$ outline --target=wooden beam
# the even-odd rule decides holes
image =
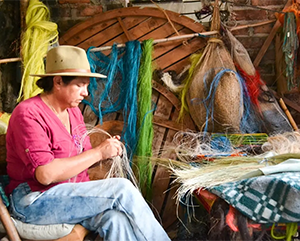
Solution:
[[[300,106],[292,101],[288,99],[285,97],[280,97],[274,90],[270,89],[269,89],[273,95],[274,95],[276,99],[280,100],[280,98],[282,98],[286,105],[287,105],[295,110],[300,113]]]
[[[129,33],[122,20],[121,17],[118,17],[117,19],[120,25],[126,36],[128,40],[129,41],[133,40],[132,39]]]
[[[23,60],[21,58],[17,57],[15,58],[10,58],[4,59],[0,59],[0,64],[2,64],[12,62],[17,62]]]
[[[24,33],[26,29],[26,14],[29,2],[29,0],[20,0],[20,16],[21,28],[21,32],[20,36],[22,40],[22,38]],[[22,59],[22,45],[20,44],[21,45],[20,50],[20,56]],[[21,40],[19,41],[21,42]]]
[[[26,22],[25,18],[29,2],[29,0],[20,0],[20,13],[21,29],[21,36],[24,31],[26,27]]]
[[[285,104],[285,103],[281,97],[279,100],[280,105],[285,113],[290,123],[295,131],[298,131],[298,129],[297,125],[294,120],[291,114]]]
[[[260,50],[253,63],[254,67],[257,68],[262,59],[270,45],[277,31],[281,25],[280,21],[278,20],[277,20],[270,33]],[[288,1],[285,6],[283,10],[283,11],[287,9],[287,8],[291,6],[292,2],[292,0],[288,0]]]
[[[267,21],[261,22],[252,24],[242,25],[234,27],[233,27],[229,30],[232,31],[230,32],[235,31],[247,28],[251,28],[260,26],[265,25],[272,23],[273,23],[277,20],[269,20]]]

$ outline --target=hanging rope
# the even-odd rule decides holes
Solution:
[[[22,50],[21,52],[23,60],[23,75],[21,83],[21,88],[19,93],[18,102],[27,99],[40,93],[42,91],[35,84],[38,77],[29,76],[29,74],[42,74],[45,72],[43,59],[47,52],[49,44],[52,43],[53,44],[57,42],[58,34],[57,27],[56,23],[50,22],[50,14],[49,10],[43,3],[38,0],[30,0],[27,11],[26,16],[26,25],[27,27],[21,40]]]

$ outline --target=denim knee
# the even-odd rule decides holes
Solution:
[[[111,225],[125,225],[129,220],[126,214],[123,212],[115,210],[106,210],[102,215],[102,217],[101,217],[104,222],[108,224],[108,228],[111,228]]]
[[[116,185],[118,185],[121,190],[128,190],[130,191],[131,189],[136,190],[137,190],[137,189],[130,180],[123,178],[115,178]]]

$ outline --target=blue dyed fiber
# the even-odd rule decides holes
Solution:
[[[225,152],[230,153],[232,151],[232,147],[231,143],[229,139],[223,136],[219,136],[221,137],[214,137],[211,141],[211,148],[219,152]]]
[[[108,77],[105,79],[99,79],[92,78],[89,87],[90,100],[85,100],[84,103],[90,106],[92,110],[99,118],[100,123],[103,124],[103,116],[106,114],[122,111],[124,123],[123,133],[122,131],[121,139],[125,144],[129,158],[131,159],[137,144],[137,135],[136,131],[137,119],[137,84],[139,71],[141,52],[140,41],[129,41],[124,48],[118,48],[113,44],[112,51],[108,57],[99,51],[97,52],[91,51],[92,47],[87,51],[88,59],[90,63],[92,71],[104,74]]]
[[[207,91],[208,89],[208,94],[206,98],[202,100],[192,99],[193,104],[202,103],[203,103],[206,110],[206,123],[204,128],[204,132],[208,131],[208,122],[211,118],[213,124],[214,116],[214,100],[217,88],[223,75],[228,72],[231,72],[235,74],[237,78],[243,98],[240,99],[240,102],[241,110],[242,110],[244,106],[244,110],[240,124],[240,128],[241,132],[245,133],[248,132],[256,132],[253,130],[249,130],[249,126],[247,123],[250,116],[251,103],[248,91],[244,80],[237,72],[230,69],[224,68],[220,68],[220,70],[216,75],[212,81],[209,87],[208,87],[206,78],[207,80],[208,73],[205,74],[204,79],[204,85],[206,89]],[[215,70],[214,68],[210,71]]]

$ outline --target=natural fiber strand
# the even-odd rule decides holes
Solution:
[[[137,158],[138,162],[136,163],[139,173],[139,180],[143,195],[145,197],[150,201],[151,195],[152,169],[152,163],[146,157],[151,157],[152,155],[153,126],[152,120],[153,118],[153,112],[151,104],[152,90],[152,62],[153,40],[145,40],[142,45],[142,50],[141,63],[139,71],[138,90],[138,110],[137,115],[138,125],[138,139],[136,151]]]
[[[187,194],[191,195],[195,190],[203,188],[208,188],[225,183],[237,181],[246,178],[252,171],[256,171],[260,168],[269,165],[275,165],[289,159],[300,159],[300,144],[299,140],[300,136],[299,132],[293,132],[289,133],[279,134],[275,136],[268,137],[267,142],[264,143],[262,149],[266,152],[260,155],[245,157],[230,157],[216,158],[212,161],[203,161],[202,164],[187,167],[186,163],[180,167],[179,166],[175,167],[170,163],[170,168],[176,179],[175,181],[181,184],[178,190],[177,196],[178,200],[183,196]]]
[[[38,0],[30,0],[29,3],[26,15],[26,30],[23,35],[21,41],[22,48],[21,52],[23,60],[23,75],[21,83],[21,88],[19,93],[18,102],[27,99],[40,93],[41,89],[38,88],[35,83],[38,78],[30,76],[29,74],[42,74],[45,72],[43,59],[47,52],[49,45],[57,43],[58,37],[57,24],[50,22],[50,13],[47,7],[43,3]]]
[[[270,151],[274,152],[278,154],[300,153],[300,134],[297,130],[293,132],[287,132],[280,134],[275,135],[268,137],[267,142],[265,142],[262,146],[262,150],[265,152],[270,152]]]
[[[194,72],[195,69],[202,55],[201,53],[199,54],[195,54],[191,55],[190,59],[191,61],[191,65],[189,69],[188,74],[184,81],[184,86],[182,90],[180,100],[181,98],[181,107],[179,115],[178,120],[183,120],[184,115],[187,111],[188,113],[188,107],[186,99],[187,94],[191,83]]]
[[[129,179],[137,188],[139,188],[138,183],[137,181],[130,165],[130,161],[128,158],[126,149],[124,144],[121,143],[122,149],[122,156],[119,156],[111,158],[111,166],[108,173],[107,172],[106,178],[111,178],[120,177]],[[109,138],[113,137],[107,132],[99,128],[94,127],[86,131],[82,136],[80,140],[80,145],[82,149],[83,148],[83,144],[86,140],[88,136],[99,133],[100,134],[104,134],[108,136]]]

